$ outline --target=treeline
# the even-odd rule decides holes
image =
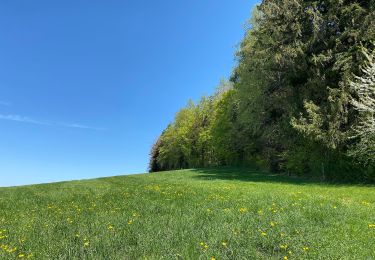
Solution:
[[[375,61],[374,57],[375,41],[375,0],[264,0],[254,10],[246,33],[237,53],[238,63],[229,80],[223,81],[212,96],[204,97],[195,105],[192,101],[177,113],[174,121],[163,132],[151,149],[150,172],[173,169],[228,165],[252,166],[276,172],[288,172],[293,174],[317,176],[324,179],[375,180]]]

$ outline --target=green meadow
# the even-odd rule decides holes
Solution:
[[[375,190],[373,186],[319,183],[302,179],[270,174],[242,168],[214,168],[201,170],[185,170],[56,183],[6,188],[0,188],[0,259],[208,259],[375,259]]]

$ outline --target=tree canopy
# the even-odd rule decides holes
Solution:
[[[150,165],[150,171],[223,165],[246,165],[278,172],[309,175],[333,179],[375,179],[374,152],[374,63],[373,52],[375,48],[375,0],[263,0],[254,10],[244,37],[236,54],[238,62],[229,80],[222,82],[215,93],[209,97],[203,97],[196,105],[192,102],[178,112],[175,119],[161,135],[153,148]]]

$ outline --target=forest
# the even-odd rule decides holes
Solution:
[[[149,172],[187,168],[200,168],[216,166],[246,166],[282,174],[301,175],[327,180],[354,181],[375,181],[375,0],[264,0],[255,7],[247,24],[244,37],[235,54],[237,62],[230,78],[222,80],[212,95],[203,97],[197,102],[189,101],[186,106],[177,112],[173,122],[168,125],[151,148]]]

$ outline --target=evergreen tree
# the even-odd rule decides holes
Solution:
[[[355,80],[350,83],[353,88],[355,97],[351,97],[351,102],[356,110],[359,112],[358,123],[353,126],[353,130],[354,134],[350,137],[359,139],[358,143],[355,144],[349,152],[350,155],[355,157],[359,160],[366,163],[371,163],[375,162],[375,59],[374,55],[369,55],[365,53],[368,60],[368,65],[362,70],[364,74],[360,77],[355,77]]]
[[[157,163],[158,169],[172,169],[190,167],[203,167],[215,165],[251,165],[274,171],[285,171],[300,174],[318,175],[329,178],[358,178],[366,174],[368,167],[359,166],[349,156],[365,158],[367,162],[373,163],[373,113],[368,108],[373,105],[373,95],[369,87],[373,78],[371,64],[362,71],[362,64],[369,58],[360,50],[364,49],[374,49],[375,29],[375,0],[263,0],[254,10],[244,38],[237,53],[238,63],[229,82],[223,82],[216,92],[210,97],[203,97],[197,105],[192,102],[178,112],[175,119],[162,134],[152,161]],[[347,139],[349,131],[353,131],[352,138]],[[360,75],[364,74],[353,81],[353,75]]]

